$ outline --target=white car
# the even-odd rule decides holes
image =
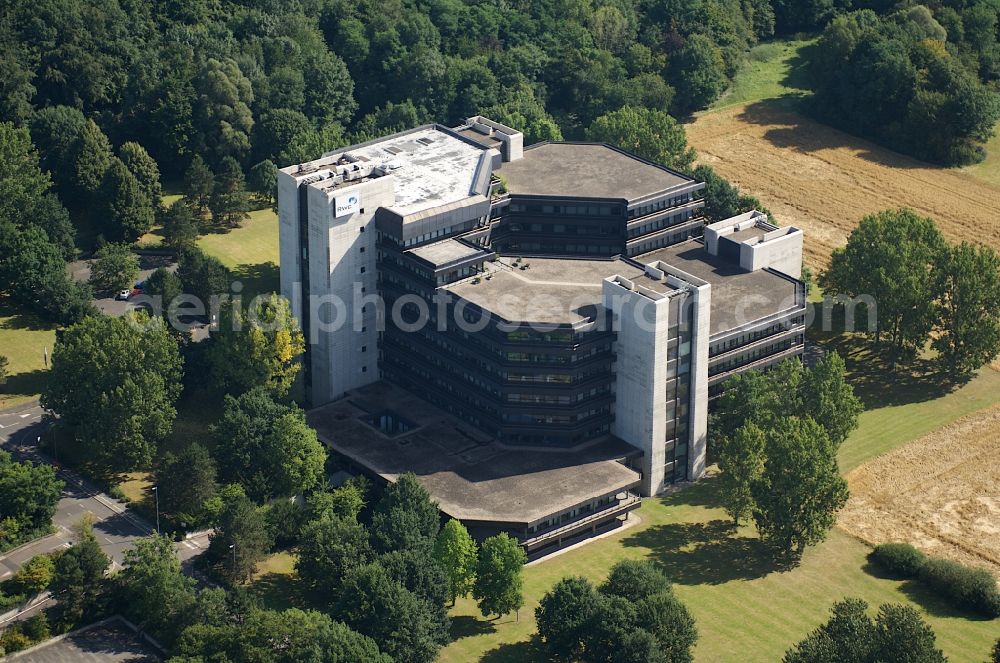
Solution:
[[[133,292],[129,289],[120,291],[116,296],[115,299],[121,301],[127,301],[130,297]]]

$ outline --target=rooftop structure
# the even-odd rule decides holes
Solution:
[[[543,143],[525,149],[523,159],[503,164],[498,173],[506,179],[509,192],[519,195],[636,200],[690,184],[691,179],[667,168],[650,162],[606,144],[578,143]]]

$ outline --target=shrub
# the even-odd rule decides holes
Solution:
[[[987,570],[966,566],[951,560],[928,558],[921,568],[919,578],[932,590],[946,598],[956,606],[974,611],[991,618],[1000,616],[1000,592],[997,587],[997,582]]]
[[[901,578],[911,578],[916,577],[926,560],[926,556],[910,544],[902,543],[888,543],[876,546],[870,554],[869,559],[887,571]]]

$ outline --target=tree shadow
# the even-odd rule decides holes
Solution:
[[[18,310],[11,304],[7,302],[0,302],[0,318],[6,318],[0,324],[0,328],[4,329],[38,331],[46,331],[54,329],[55,325],[46,322],[36,315]]]
[[[243,285],[243,293],[245,303],[255,295],[276,292],[280,289],[280,271],[278,265],[273,262],[254,264],[242,264],[237,266],[232,273],[234,280],[239,280]]]
[[[820,47],[816,41],[799,49],[796,53],[789,61],[789,70],[780,82],[783,86],[803,90],[812,90],[812,84],[809,69],[815,54],[819,53]]]
[[[918,579],[903,579],[898,576],[887,571],[879,565],[869,560],[862,568],[865,573],[877,579],[901,582],[899,589],[909,600],[923,608],[928,614],[936,617],[953,618],[959,618],[971,621],[992,621],[993,618],[987,617],[974,611],[956,607],[950,602],[922,584]]]
[[[875,143],[869,139],[845,132],[816,118],[809,110],[809,105],[803,102],[791,107],[784,97],[749,103],[738,116],[740,120],[749,124],[770,127],[762,136],[776,148],[792,150],[804,154],[810,154],[818,151],[844,148],[853,150],[858,157],[875,164],[898,169],[936,169],[941,167],[899,153]],[[816,131],[816,124],[826,127],[828,131]]]
[[[697,523],[678,523],[655,525],[623,539],[624,546],[643,547],[652,551],[649,558],[661,566],[673,583],[687,585],[716,585],[735,580],[751,580],[763,577],[773,572],[790,570],[792,563],[775,559],[760,539],[741,536],[735,533],[732,522],[720,520]]]
[[[506,643],[484,653],[480,659],[480,663],[522,663],[526,661],[542,661],[547,660],[541,649],[540,641],[536,633],[530,640],[513,643]]]
[[[493,633],[497,632],[494,621],[485,621],[470,615],[460,615],[451,617],[450,635],[452,640],[457,640],[462,638]]]
[[[38,395],[43,392],[47,386],[51,374],[48,370],[42,369],[35,369],[35,370],[17,373],[7,377],[4,383],[0,385],[0,396],[9,396],[13,397]]]
[[[891,369],[887,348],[875,349],[871,340],[859,334],[810,330],[809,337],[826,351],[836,351],[845,361],[848,382],[853,386],[855,393],[867,409],[932,401],[955,391],[970,380],[971,376],[957,378],[942,371],[939,363],[926,357],[918,357],[898,363],[895,370]]]

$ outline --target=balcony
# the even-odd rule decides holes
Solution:
[[[636,509],[641,505],[641,498],[627,491],[624,498],[599,510],[573,521],[533,535],[521,541],[521,545],[529,555],[541,548],[554,544],[560,547],[564,540],[580,534],[589,529],[596,531],[598,525]]]

